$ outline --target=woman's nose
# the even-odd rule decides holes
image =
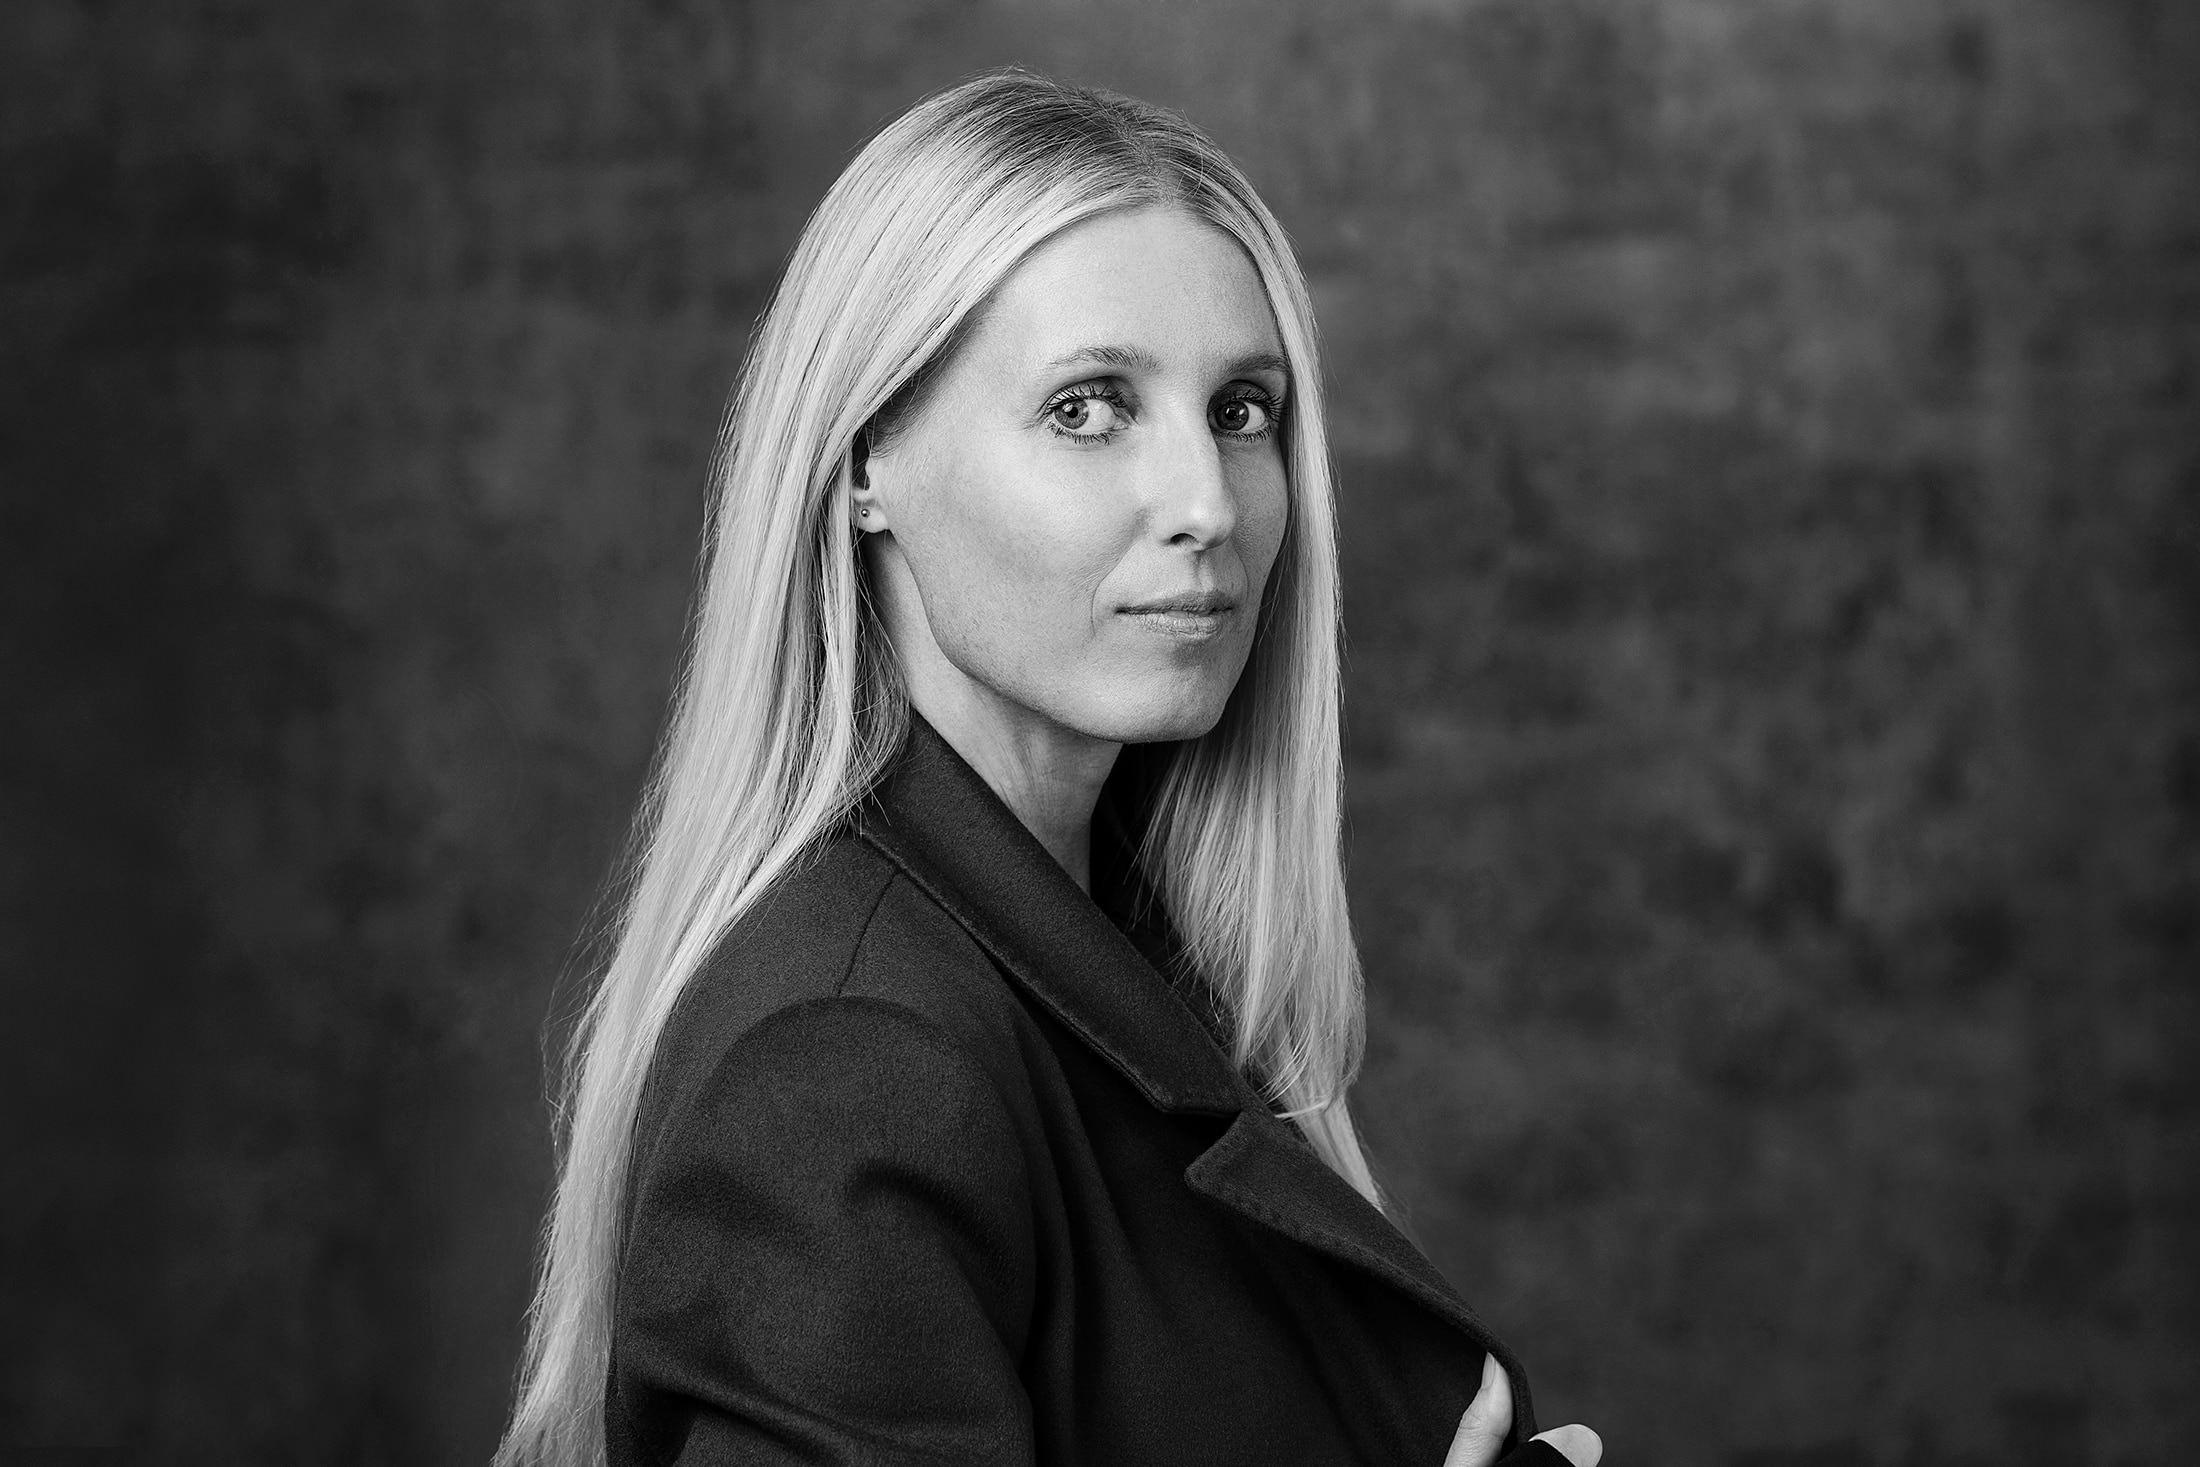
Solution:
[[[1198,551],[1214,547],[1227,539],[1235,526],[1236,506],[1225,471],[1222,449],[1208,428],[1203,410],[1194,424],[1175,426],[1163,436],[1151,491],[1156,530],[1167,543]]]

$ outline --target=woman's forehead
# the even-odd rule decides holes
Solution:
[[[990,356],[1007,356],[1019,370],[1044,372],[1090,359],[1097,365],[1131,371],[1193,369],[1263,359],[1281,363],[1283,353],[1271,306],[1257,269],[1243,248],[1232,236],[1178,208],[1150,207],[1083,220],[1037,247],[1006,279],[989,304],[971,343]]]

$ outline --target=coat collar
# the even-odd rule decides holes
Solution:
[[[1236,1117],[1224,1133],[1187,1171],[1193,1190],[1307,1246],[1379,1276],[1449,1321],[1501,1360],[1514,1380],[1518,1421],[1533,1422],[1525,1380],[1512,1353],[1494,1339],[1438,1271],[1392,1224],[1319,1159],[1293,1126],[1272,1114],[1177,991],[936,731],[913,713],[911,735],[895,766],[857,818],[860,835],[889,858],[976,939],[1012,978],[1161,1111]]]
[[[1135,946],[946,741],[916,714],[902,755],[859,818],[861,833],[908,874],[1061,1022],[1118,1070],[1158,1109],[1228,1115],[1258,1102],[1197,1018]]]

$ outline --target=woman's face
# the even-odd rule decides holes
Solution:
[[[1243,668],[1289,513],[1282,430],[1289,375],[1267,298],[1252,263],[1229,236],[1175,209],[1147,208],[1082,222],[1035,250],[1004,283],[900,433],[868,462],[856,503],[869,508],[871,566],[885,621],[920,710],[951,706],[1030,736],[1062,731],[1119,744],[1195,737],[1214,726]]]

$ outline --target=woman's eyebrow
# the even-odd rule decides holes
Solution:
[[[1141,348],[1111,344],[1100,344],[1078,348],[1042,364],[1043,373],[1079,366],[1096,365],[1127,371],[1154,373],[1163,369],[1160,360]],[[1273,372],[1289,379],[1291,369],[1288,359],[1279,352],[1263,350],[1235,359],[1224,368],[1225,374],[1231,376],[1263,371]]]
[[[1118,345],[1102,344],[1077,348],[1043,364],[1042,371],[1050,372],[1074,366],[1097,365],[1128,371],[1157,372],[1162,368],[1159,360],[1140,348]]]
[[[1291,375],[1290,361],[1282,354],[1274,351],[1259,351],[1240,358],[1230,364],[1226,370],[1228,374],[1234,376],[1263,371],[1277,373],[1288,381]]]

